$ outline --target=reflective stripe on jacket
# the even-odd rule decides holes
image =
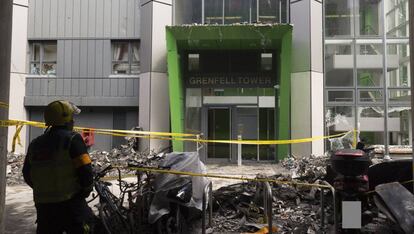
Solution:
[[[33,183],[33,191],[35,203],[53,203],[65,201],[71,199],[76,194],[80,192],[80,185],[77,178],[76,169],[70,156],[70,146],[74,133],[66,130],[59,130],[51,133],[46,133],[33,142],[33,149],[30,153],[29,162],[31,166],[30,176]],[[48,144],[48,142],[53,142],[56,144]]]

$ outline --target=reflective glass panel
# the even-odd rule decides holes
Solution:
[[[386,23],[387,31],[387,37],[408,37],[409,25],[408,0],[386,0],[385,3],[386,19],[387,25]]]
[[[57,45],[55,44],[44,44],[43,48],[44,52],[43,56],[43,61],[52,62],[56,61],[57,59]]]
[[[384,144],[384,108],[379,106],[370,106],[368,107],[359,107],[358,110],[359,114],[360,136],[361,139],[364,139],[367,144]]]
[[[410,134],[408,133],[412,130],[410,129],[411,113],[411,108],[407,106],[403,106],[399,107],[390,107],[388,113],[388,123],[389,137],[390,145],[411,145]]]
[[[357,28],[359,25],[359,30],[356,31],[362,36],[376,36],[381,35],[382,32],[380,22],[381,12],[381,1],[374,0],[360,0],[355,2],[359,3],[359,14],[358,16],[359,24],[355,24]]]
[[[388,71],[389,87],[410,87],[410,77],[409,68],[410,64],[409,51],[409,47],[408,43],[397,43],[393,44],[389,43],[387,46],[388,57],[387,55],[388,63]]]
[[[383,44],[356,44],[357,52],[357,62],[356,60],[357,68],[357,72],[358,86],[365,87],[383,87]]]
[[[353,35],[352,31],[353,25],[352,27],[353,17],[353,0],[325,0],[325,35],[328,37],[344,36],[348,36]]]
[[[327,44],[325,47],[325,77],[326,86],[331,87],[348,87],[353,86],[353,69],[354,65],[353,52],[353,47],[349,44]]]
[[[223,0],[205,0],[205,23],[208,24],[222,24],[223,22]]]
[[[258,14],[258,21],[262,23],[276,23],[280,22],[279,16],[280,6],[280,0],[258,0],[258,5],[259,9]]]
[[[129,51],[129,47],[128,42],[117,42],[112,44],[112,49],[113,61],[128,61]]]
[[[225,0],[224,17],[225,24],[240,23],[248,23],[250,22],[250,18],[251,12],[249,11],[250,7],[250,0]]]

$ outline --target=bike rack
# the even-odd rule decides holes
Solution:
[[[212,186],[212,182],[210,181],[205,187],[203,192],[202,203],[202,234],[206,234],[206,217],[207,199],[208,197],[209,219],[209,227],[212,227],[212,212],[213,214],[212,205],[213,201],[212,196],[213,187]]]
[[[272,211],[273,199],[271,187],[269,183],[270,182],[263,182],[263,187],[264,193],[263,197],[264,205],[264,217],[266,221],[267,219],[268,225],[268,233],[271,234],[272,234]]]

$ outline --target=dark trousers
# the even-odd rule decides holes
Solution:
[[[91,233],[91,228],[93,221],[93,215],[92,211],[86,202],[84,198],[79,197],[75,197],[70,200],[58,203],[39,204],[35,204],[37,212],[37,234],[60,234],[64,232],[64,231],[68,234],[82,234]]]

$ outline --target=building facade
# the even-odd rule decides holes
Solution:
[[[408,0],[322,0],[158,0],[28,0],[27,52],[25,67],[25,84],[18,99],[23,103],[29,120],[42,120],[42,111],[45,105],[54,99],[68,99],[81,107],[82,113],[77,120],[78,125],[99,128],[128,129],[138,125],[147,131],[176,132],[200,134],[207,139],[237,139],[254,140],[310,138],[358,129],[369,144],[407,145],[411,141],[410,112],[408,29]],[[308,143],[264,146],[242,145],[241,158],[247,161],[273,161],[291,155],[323,154],[330,144],[321,140]],[[237,146],[224,144],[206,144],[200,152],[204,161],[236,161],[239,153]],[[96,135],[94,148],[107,150],[124,142],[123,138]],[[159,149],[171,143],[164,140],[141,140],[141,149]],[[191,142],[173,141],[174,151],[195,150],[195,144]],[[41,130],[31,128],[27,134],[29,139],[39,135]]]
[[[409,30],[408,0],[325,0],[324,26],[325,30],[325,91],[326,103],[325,107],[326,127],[327,135],[353,129],[360,129],[360,136],[370,144],[393,145],[410,145],[412,141],[410,103],[410,89]]]

